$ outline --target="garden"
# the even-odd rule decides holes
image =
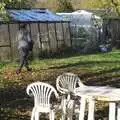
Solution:
[[[67,72],[71,73],[76,74],[85,85],[90,86],[106,86],[111,89],[110,87],[120,88],[120,21],[120,0],[34,0],[36,1],[28,0],[2,0],[0,3],[0,120],[30,120],[34,103],[34,98],[29,96],[26,92],[26,89],[28,85],[37,81],[47,83],[55,87],[57,91],[56,84],[56,80],[58,76],[62,74]],[[30,37],[34,44],[32,53],[29,60],[31,69],[27,70],[24,68],[20,73],[16,73],[20,65],[16,39],[17,32],[19,31],[22,24],[27,24],[28,33],[30,34]],[[115,108],[109,118],[109,106],[108,102],[102,101],[95,101],[95,120],[112,120]],[[54,105],[59,104],[61,99],[55,99],[52,95],[51,101]],[[56,111],[55,120],[59,120],[62,114],[61,110]],[[40,115],[40,120],[48,120],[49,116],[44,113]],[[90,116],[87,113],[90,107],[85,110],[85,120],[87,120],[87,116]],[[73,120],[77,120],[79,116],[73,115]],[[26,60],[26,67],[28,67],[27,62]],[[78,98],[74,100],[78,102]],[[21,62],[25,63],[25,61]]]
[[[71,72],[77,74],[80,78],[83,83],[87,85],[104,86],[120,87],[120,51],[118,50],[113,50],[112,52],[106,53],[86,54],[74,53],[70,54],[58,55],[56,57],[48,58],[42,58],[39,60],[35,60],[31,62],[32,71],[28,72],[24,69],[20,74],[16,75],[16,70],[19,64],[12,62],[1,62],[0,65],[0,97],[1,95],[0,104],[0,119],[5,120],[18,120],[16,119],[25,120],[29,120],[30,118],[31,113],[33,105],[33,98],[30,98],[26,93],[26,89],[27,85],[31,83],[36,81],[40,81],[48,83],[54,86],[55,88],[56,84],[56,78],[61,74],[65,72]],[[96,105],[96,110],[95,110],[97,114],[95,116],[97,120],[100,119],[107,118],[108,116],[108,103],[104,102],[97,102]],[[41,119],[47,119],[47,115],[45,118],[44,113],[41,117]],[[59,114],[58,114],[56,119],[58,119]]]

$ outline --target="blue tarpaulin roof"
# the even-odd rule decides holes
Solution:
[[[45,22],[46,21],[50,22],[59,21],[66,21],[62,18],[64,17],[59,16],[52,12],[47,9],[23,9],[19,10],[15,9],[16,10],[12,9],[14,10],[8,10],[8,13],[12,20],[17,21],[24,22],[29,21],[33,21],[38,22],[36,21],[41,21]]]

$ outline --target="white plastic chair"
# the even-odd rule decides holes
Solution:
[[[76,87],[84,87],[84,84],[83,84],[78,76],[72,73],[63,73],[63,74],[57,77],[56,84],[57,89],[63,96],[62,95],[62,100],[61,104],[63,113],[62,118],[62,120],[65,120],[66,116],[66,114],[67,114],[68,120],[72,120],[72,116],[74,104],[74,100],[71,100],[71,96],[70,93],[73,93]],[[80,117],[84,116],[85,102],[85,100],[83,96],[81,103],[82,101],[82,104],[84,105],[80,106],[80,110],[82,111],[82,115],[80,115]],[[67,108],[69,110],[67,111]],[[70,113],[66,113],[68,112],[69,112]],[[67,94],[67,98],[66,96]]]
[[[30,96],[34,96],[34,106],[32,111],[31,120],[39,120],[39,113],[49,113],[50,115],[50,120],[54,120],[54,112],[51,106],[50,102],[50,98],[53,92],[53,94],[54,94],[56,98],[58,98],[58,94],[54,87],[46,83],[40,82],[37,82],[33,83],[29,85],[28,86],[26,90],[27,94]]]
[[[76,87],[78,86],[79,87],[83,87],[84,85],[81,81],[79,77],[75,74],[71,73],[63,73],[63,74],[57,77],[56,84],[57,89],[60,93],[65,94],[71,92],[73,92]]]

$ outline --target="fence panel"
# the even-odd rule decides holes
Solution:
[[[48,30],[49,34],[50,44],[50,47],[52,52],[56,52],[57,50],[57,44],[55,30],[55,24],[53,23],[52,23],[48,24],[48,26],[49,32]]]
[[[32,23],[31,25],[30,23],[31,34],[31,38],[34,42],[33,52],[33,56],[34,58],[38,58],[40,53],[39,46],[39,40],[38,42],[39,38],[38,40],[39,35],[38,37],[39,33],[38,35],[39,31],[38,33],[38,24],[36,23]]]
[[[49,41],[48,35],[47,24],[45,23],[41,23],[40,26],[40,30],[41,42],[42,46],[41,44],[42,49],[41,47],[42,51],[43,52],[47,52],[48,54],[50,50]]]
[[[56,30],[57,42],[57,46],[58,50],[60,47],[61,49],[63,45],[64,47],[65,41],[64,42],[64,37],[63,33],[64,35],[63,30],[62,23],[56,23]]]
[[[10,59],[10,55],[11,57],[10,52],[10,43],[9,39],[8,26],[7,24],[1,24],[0,27],[0,60],[6,60]]]
[[[119,48],[120,48],[120,19],[116,19],[118,18],[114,19],[104,19],[103,22],[103,26],[104,40],[106,42],[111,42],[112,44],[112,46]]]
[[[70,34],[69,23],[63,23],[64,36],[65,44],[67,47],[71,47],[71,39]]]
[[[10,29],[10,37],[12,50],[12,55],[13,59],[18,59],[18,54],[17,43],[16,36],[17,38],[17,33],[19,29],[19,24],[11,24],[9,25]]]

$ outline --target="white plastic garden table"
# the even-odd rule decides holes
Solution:
[[[120,90],[119,88],[115,88],[106,86],[101,87],[99,86],[84,86],[80,87],[74,89],[76,90],[74,92],[75,96],[82,96],[81,99],[80,112],[79,116],[79,120],[84,120],[84,116],[85,108],[86,99],[89,99],[89,103],[88,116],[88,120],[93,120],[95,119],[94,116],[95,101],[99,100],[104,101],[110,102],[109,103],[109,120],[120,120]]]

